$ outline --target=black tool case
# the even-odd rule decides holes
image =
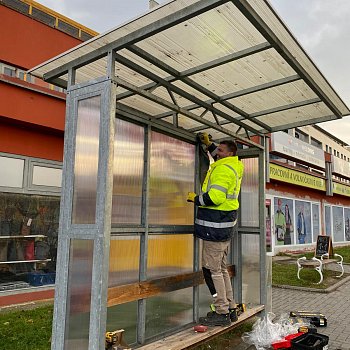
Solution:
[[[291,340],[291,349],[294,350],[328,350],[328,344],[329,338],[328,336],[316,333],[306,333],[302,335]]]

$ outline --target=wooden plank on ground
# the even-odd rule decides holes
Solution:
[[[201,333],[197,333],[193,331],[193,326],[187,329],[144,346],[138,347],[137,350],[182,350],[190,347],[194,345],[202,343],[222,333],[228,332],[244,321],[254,316],[263,310],[264,310],[264,306],[262,305],[249,309],[240,316],[237,322],[233,323],[227,327],[209,327],[208,331]]]

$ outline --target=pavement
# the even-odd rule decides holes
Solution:
[[[289,311],[294,311],[303,310],[323,313],[327,318],[328,323],[327,327],[318,327],[318,333],[329,336],[329,350],[350,350],[350,280],[340,286],[335,290],[329,293],[313,292],[294,289],[287,289],[274,287],[272,294],[272,309],[278,318],[282,313],[289,313]],[[350,272],[350,267],[348,264],[345,268],[346,272]]]

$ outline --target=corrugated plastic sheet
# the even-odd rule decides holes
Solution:
[[[117,50],[116,76],[130,84],[149,91],[156,96],[185,109],[206,120],[217,123],[231,132],[247,133],[232,121],[248,126],[257,133],[266,133],[286,129],[289,125],[299,126],[339,118],[350,113],[350,111],[305,52],[266,0],[251,0],[221,1],[213,0],[218,6],[173,25],[166,29],[141,38],[136,36],[149,28],[181,16],[184,10],[205,3],[198,0],[174,0],[160,6],[145,14],[82,44],[31,70],[32,74],[40,77],[67,64],[73,67],[79,59],[82,66],[77,70],[76,83],[87,81],[106,75],[107,59],[99,57],[96,61],[84,64],[85,54],[93,54],[98,48],[100,54],[112,48]],[[119,87],[117,101],[149,115],[173,123],[172,110],[137,94],[124,95],[128,90],[124,87]],[[207,130],[218,137],[225,134],[179,113],[179,127],[192,131]],[[236,59],[205,66],[234,54],[240,54],[253,49],[257,50]],[[258,18],[258,22],[273,32],[274,40],[259,29],[252,18]],[[290,82],[262,89],[262,85],[294,77]],[[197,98],[216,109],[217,113],[205,112],[206,106],[199,107]],[[63,71],[60,78],[67,81],[67,72]],[[246,89],[254,89],[259,91],[246,93]],[[168,87],[176,90],[169,93]],[[135,63],[138,68],[128,66]],[[323,93],[314,93],[317,89]],[[156,80],[151,74],[158,76]]]

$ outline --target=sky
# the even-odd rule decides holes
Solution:
[[[350,57],[350,0],[270,0],[270,2],[282,19],[335,90],[346,104],[350,108],[350,71],[349,67]],[[36,0],[36,1],[100,33],[111,29],[147,11],[149,4],[149,0]],[[350,145],[350,116],[340,120],[318,124],[332,134]],[[159,0],[159,4],[167,1]]]

